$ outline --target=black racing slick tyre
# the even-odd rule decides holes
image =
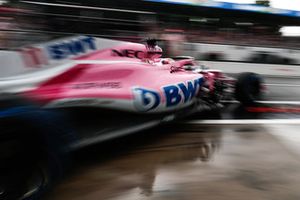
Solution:
[[[40,199],[52,188],[53,184],[61,178],[65,169],[67,153],[63,148],[65,144],[62,139],[66,134],[58,127],[64,127],[61,123],[60,116],[51,111],[44,110],[27,101],[18,97],[5,95],[0,98],[0,188],[0,200],[36,200]]]
[[[10,135],[2,135],[0,144],[1,146],[1,157],[0,178],[1,176],[0,185],[0,198],[4,200],[33,200],[40,199],[45,192],[49,190],[53,183],[57,178],[57,173],[56,171],[59,165],[45,150],[42,146],[44,142],[39,142],[38,139],[31,137],[26,138],[21,135],[25,132],[17,132],[13,131]],[[31,128],[27,128],[23,131],[31,131]]]
[[[256,103],[257,101],[261,99],[262,93],[262,78],[257,74],[249,72],[245,72],[240,74],[237,79],[235,87],[235,94],[236,100],[237,100],[244,105],[252,105]]]

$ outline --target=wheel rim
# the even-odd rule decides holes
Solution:
[[[46,170],[43,170],[43,168],[37,168],[32,170],[32,175],[26,180],[24,180],[24,184],[21,184],[22,188],[17,186],[11,190],[11,185],[8,181],[6,184],[0,185],[0,199],[9,199],[17,197],[20,200],[26,199],[33,196],[38,195],[38,194],[47,184],[48,180]],[[13,180],[11,181],[15,181],[17,180]]]
[[[48,176],[47,171],[47,167],[44,163],[39,161],[40,157],[39,154],[34,155],[34,152],[41,152],[36,150],[28,150],[28,146],[22,144],[22,139],[9,139],[1,144],[8,144],[5,149],[1,149],[4,153],[9,151],[11,149],[15,149],[15,151],[9,153],[6,157],[2,158],[0,162],[5,163],[0,170],[0,199],[17,199],[21,200],[25,199],[29,199],[29,197],[36,196],[47,184]],[[10,142],[12,141],[18,141],[16,142]]]
[[[46,186],[48,181],[47,174],[43,167],[42,166],[38,166],[38,168],[34,171],[33,176],[31,176],[29,180],[27,182],[27,193],[26,191],[21,199],[25,199],[36,194]]]

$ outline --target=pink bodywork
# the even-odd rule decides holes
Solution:
[[[121,45],[99,51],[74,59],[74,66],[66,71],[40,84],[37,88],[25,93],[28,97],[35,100],[46,107],[61,107],[92,106],[113,109],[135,112],[164,112],[179,109],[187,106],[193,103],[200,91],[200,84],[194,84],[196,80],[203,80],[203,75],[198,73],[184,70],[183,66],[187,64],[191,65],[195,65],[194,61],[190,59],[175,61],[171,59],[161,58],[152,60],[147,58],[147,53],[145,45],[136,43],[122,43]],[[166,105],[166,95],[163,87],[172,86],[180,88],[178,84],[183,84],[188,88],[192,86],[196,87],[196,93],[188,98],[184,98],[184,91],[180,90],[178,94],[181,98],[180,102],[171,106]],[[137,87],[155,92],[145,93],[142,100],[138,95],[140,93],[133,93]],[[146,109],[140,109],[139,106],[142,102],[150,105],[145,105]],[[158,98],[154,93],[158,93]],[[155,105],[158,101],[159,105]]]

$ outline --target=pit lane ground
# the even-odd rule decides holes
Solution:
[[[298,134],[299,124],[293,125],[208,125],[178,125],[166,126],[137,135],[124,138],[85,150],[78,153],[74,162],[76,166],[69,176],[55,189],[48,199],[59,200],[69,199],[80,200],[112,199],[116,200],[167,199],[215,199],[229,200],[236,199],[256,199],[260,200],[269,199],[279,200],[284,199],[300,199],[299,189],[300,183],[300,150],[299,146],[300,138]]]

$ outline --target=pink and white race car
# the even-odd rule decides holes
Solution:
[[[173,120],[183,118],[204,109],[217,107],[222,100],[235,97],[244,104],[253,104],[261,92],[261,79],[254,73],[244,73],[236,80],[225,75],[219,70],[210,70],[198,65],[196,61],[189,57],[161,58],[162,49],[156,45],[156,40],[148,40],[146,45],[142,44],[122,42],[104,43],[99,44],[106,47],[71,59],[64,65],[63,72],[53,75],[40,83],[33,89],[22,92],[21,98],[5,94],[0,97],[0,156],[0,162],[4,170],[0,171],[0,199],[40,199],[55,180],[59,179],[63,170],[69,152],[93,144],[140,131]],[[74,40],[72,46],[65,42],[45,46],[52,60],[65,58],[71,53],[84,52],[84,45]],[[90,48],[95,49],[91,38],[81,38],[81,42]],[[32,101],[24,101],[23,97]],[[38,49],[38,54],[44,50]]]
[[[68,115],[71,119],[79,136],[73,147],[77,148],[142,130],[159,124],[188,116],[206,110],[219,108],[223,101],[235,99],[246,105],[254,104],[261,94],[262,88],[262,79],[254,73],[243,73],[236,79],[227,76],[219,70],[209,69],[198,64],[193,58],[185,56],[172,58],[162,58],[163,51],[157,44],[156,39],[148,39],[145,44],[134,43],[80,36],[76,38],[63,39],[32,48],[40,54],[34,55],[33,60],[42,60],[39,58],[48,58],[47,63],[52,63],[52,68],[58,68],[58,60],[65,60],[63,70],[48,77],[33,88],[22,92],[22,96],[38,105],[41,110],[59,110]]]
[[[168,113],[178,111],[195,105],[205,101],[214,104],[225,98],[233,94],[241,102],[247,104],[252,104],[260,94],[260,88],[261,80],[257,75],[250,73],[245,73],[240,76],[237,81],[225,75],[220,70],[214,70],[206,69],[200,66],[192,57],[161,58],[163,52],[154,39],[149,39],[146,45],[135,43],[123,43],[119,45],[97,51],[75,59],[74,64],[71,68],[62,73],[55,76],[44,82],[34,89],[25,93],[25,96],[37,102],[47,108],[94,107],[118,111],[123,111],[133,113]]]

